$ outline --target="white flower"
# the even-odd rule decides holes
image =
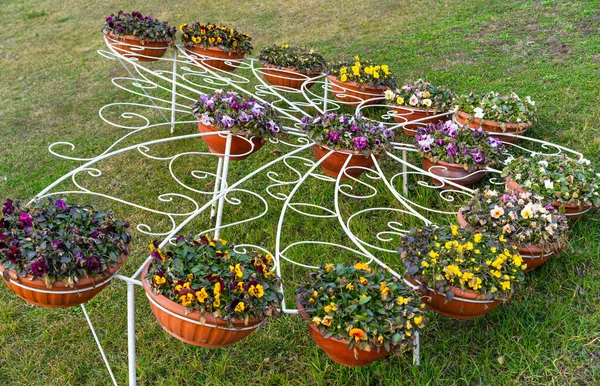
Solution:
[[[391,90],[386,90],[384,94],[386,100],[390,100],[394,98],[395,97],[395,93]]]
[[[496,219],[502,216],[505,212],[503,208],[496,205],[493,208],[490,213],[491,217],[496,218]]]
[[[417,105],[419,101],[417,96],[414,94],[410,97],[409,102],[409,104],[413,106],[415,106]]]
[[[531,105],[534,106],[535,106],[535,101],[534,101],[529,97],[531,96],[527,96],[526,98],[526,102]]]
[[[515,176],[516,181],[517,180],[520,180],[522,176],[521,173],[517,173]]]
[[[422,101],[425,106],[429,107],[433,104],[432,103],[431,99],[425,99]]]
[[[547,168],[548,166],[548,162],[544,160],[540,161],[539,160],[538,165],[539,165],[543,167],[543,168]]]
[[[591,163],[591,161],[582,157],[580,159],[579,157],[578,164],[590,165]]]
[[[498,108],[496,104],[495,103],[492,107],[492,109],[497,109]]]
[[[517,122],[521,122],[521,118],[517,118],[516,120]]]
[[[483,109],[479,107],[478,107],[474,109],[475,114],[474,115],[475,118],[479,118],[480,119],[484,117]]]
[[[546,189],[554,189],[554,185],[552,181],[548,179],[546,180],[544,180],[544,185]]]

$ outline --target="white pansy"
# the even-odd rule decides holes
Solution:
[[[395,97],[395,93],[391,90],[387,89],[389,90],[386,90],[384,94],[385,94],[385,98],[386,100],[390,100],[394,98]]]
[[[554,189],[554,186],[553,181],[552,181],[548,179],[546,180],[544,180],[544,185],[546,189]]]
[[[535,106],[535,101],[534,101],[529,97],[531,96],[527,96],[526,98],[526,102],[533,106]]]
[[[549,167],[548,166],[548,162],[544,160],[540,161],[539,160],[538,165],[539,165],[545,168]]]
[[[484,117],[483,109],[479,107],[476,107],[474,110],[474,117],[480,119]]]

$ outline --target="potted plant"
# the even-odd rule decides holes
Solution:
[[[500,237],[500,241],[506,241],[518,247],[517,252],[523,257],[529,271],[541,265],[557,251],[565,247],[567,240],[568,224],[566,216],[562,215],[550,204],[540,201],[541,197],[535,196],[530,192],[520,192],[513,190],[499,191],[486,187],[485,189],[475,190],[471,198],[466,201],[457,213],[458,222],[462,227]]]
[[[354,56],[354,61],[339,61],[328,64],[328,78],[331,84],[331,91],[334,95],[334,98],[338,101],[351,106],[356,106],[365,100],[376,98],[383,98],[385,90],[396,87],[396,78],[390,71],[388,66],[384,64],[379,65],[374,63],[369,59],[362,59],[358,56]],[[378,104],[379,100],[374,100],[365,104]]]
[[[121,9],[117,15],[111,14],[107,19],[102,31],[106,36],[106,42],[116,50],[119,54],[128,58],[135,58],[141,62],[151,62],[156,61],[164,55],[169,45],[173,43],[177,28],[169,26],[168,22],[162,22],[149,15],[144,17],[140,12],[124,13]]]
[[[179,236],[166,251],[159,250],[155,241],[150,246],[152,258],[145,264],[142,274],[142,282],[152,310],[158,321],[166,332],[184,342],[202,347],[225,347],[233,344],[258,329],[267,317],[275,315],[282,301],[281,279],[273,273],[274,261],[272,256],[255,251],[239,253],[223,239],[214,240],[204,235],[197,238]]]
[[[311,149],[318,161],[325,157],[321,163],[322,170],[328,175],[337,178],[349,156],[351,158],[346,167],[340,178],[357,177],[374,165],[373,157],[378,158],[389,146],[389,139],[393,134],[391,130],[386,129],[382,123],[377,123],[361,115],[327,113],[316,115],[310,118],[306,116],[302,118],[303,129],[315,143]]]
[[[451,90],[444,86],[436,86],[419,78],[416,82],[409,82],[401,87],[394,90],[386,90],[385,97],[388,104],[394,111],[394,118],[396,122],[403,123],[424,118],[452,110],[452,105],[454,98],[454,94]],[[426,124],[431,123],[435,123],[440,120],[435,118],[430,118],[414,124],[407,124],[403,126],[403,131],[405,135],[412,136],[416,135],[416,130]]]
[[[502,172],[502,176],[506,178],[508,188],[532,191],[541,196],[571,220],[576,220],[584,213],[590,210],[592,206],[600,208],[600,174],[595,173],[590,161],[584,158],[575,159],[569,157],[565,154],[551,155],[534,154],[528,157],[523,156],[509,160]]]
[[[128,233],[129,222],[115,219],[112,213],[99,211],[90,206],[68,205],[64,199],[43,199],[26,206],[9,199],[2,205],[4,218],[0,220],[0,272],[5,283],[20,297],[28,303],[49,308],[64,308],[78,305],[88,301],[109,284],[113,276],[125,262],[130,252],[131,237]]]
[[[418,154],[421,158],[423,167],[426,171],[463,186],[469,186],[480,180],[487,173],[484,168],[497,164],[505,150],[504,146],[498,139],[488,136],[482,129],[472,130],[460,127],[449,120],[435,124],[430,124],[417,130],[416,141]],[[433,183],[438,186],[445,186],[443,180],[433,178]]]
[[[234,134],[231,141],[230,155],[232,160],[241,160],[246,158],[251,154],[259,150],[265,143],[267,137],[272,137],[280,134],[282,127],[281,123],[276,120],[276,112],[269,104],[263,103],[251,97],[246,98],[234,92],[228,92],[221,90],[208,94],[202,94],[193,107],[193,114],[198,118],[199,133],[212,133],[222,131],[229,131]],[[218,134],[202,136],[202,138],[211,152],[222,157],[226,154],[226,135]]]
[[[422,312],[423,305],[419,299],[419,294],[405,285],[403,281],[394,276],[388,271],[380,268],[372,269],[366,263],[357,263],[352,266],[328,264],[309,274],[307,281],[298,288],[297,305],[301,316],[306,320],[311,335],[317,344],[335,362],[348,366],[365,366],[394,352],[413,346],[416,331],[424,327],[426,320]]]
[[[287,44],[282,45],[274,45],[263,48],[258,58],[263,68],[262,72],[266,80],[270,85],[287,87],[294,89],[301,89],[302,84],[307,80],[319,74],[325,70],[325,60],[322,55],[312,49],[290,46]],[[306,87],[310,88],[315,82],[308,82]]]
[[[399,251],[402,256],[408,279],[419,286],[426,306],[434,311],[446,316],[459,319],[475,318],[483,315],[497,307],[500,303],[508,300],[518,285],[523,282],[526,265],[517,251],[517,247],[504,243],[485,233],[473,232],[453,225],[434,228],[411,229],[409,233],[403,237]]]
[[[253,48],[251,38],[248,34],[242,33],[232,28],[225,26],[218,26],[212,23],[206,25],[197,22],[190,24],[183,24],[179,26],[182,33],[181,39],[186,49],[186,53],[193,57],[195,65],[230,72],[234,71],[239,65],[243,59],[246,53],[251,53]]]
[[[462,95],[456,99],[455,114],[456,121],[463,125],[476,129],[481,128],[486,132],[500,137],[503,141],[513,143],[518,140],[518,136],[524,133],[532,124],[535,118],[536,109],[534,101],[528,96],[523,101],[513,92],[507,95],[502,95],[496,92],[491,92],[484,94],[476,94]]]

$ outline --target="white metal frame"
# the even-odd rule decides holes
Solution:
[[[402,168],[387,177],[378,161],[373,155],[374,167],[358,178],[347,175],[350,155],[337,179],[320,173],[319,166],[333,151],[317,161],[300,155],[312,147],[311,141],[301,132],[299,115],[311,116],[307,109],[323,113],[339,110],[343,103],[330,99],[331,88],[325,75],[307,78],[300,90],[270,86],[261,75],[262,69],[257,59],[247,59],[237,62],[238,68],[253,73],[251,78],[213,68],[194,66],[205,57],[193,56],[181,45],[176,46],[155,64],[141,63],[129,52],[127,58],[110,44],[111,37],[104,36],[108,49],[97,51],[104,58],[119,62],[127,70],[129,77],[116,77],[111,80],[115,86],[132,94],[145,97],[149,103],[116,102],[102,107],[99,111],[100,118],[113,127],[124,129],[126,133],[98,155],[88,158],[77,157],[63,153],[75,151],[75,146],[68,142],[56,142],[49,146],[49,153],[64,159],[78,161],[82,164],[56,180],[31,200],[53,195],[80,194],[95,195],[151,213],[165,216],[170,220],[171,229],[161,232],[143,223],[136,226],[141,233],[164,237],[159,247],[164,247],[191,221],[202,213],[210,213],[210,218],[215,220],[215,227],[198,233],[214,232],[217,238],[222,229],[255,220],[269,212],[268,202],[261,194],[241,187],[244,183],[264,173],[270,182],[264,193],[284,204],[279,216],[274,251],[255,245],[237,245],[238,249],[252,248],[273,253],[277,274],[282,276],[281,263],[288,263],[309,269],[317,268],[292,259],[286,255],[295,246],[313,243],[335,247],[386,268],[409,286],[415,287],[375,255],[397,252],[395,247],[383,248],[354,234],[351,228],[352,220],[363,214],[384,211],[415,217],[425,225],[433,225],[428,218],[432,213],[455,215],[459,196],[470,196],[473,191],[451,180],[436,176],[446,184],[440,190],[426,178],[418,180],[417,185],[435,190],[451,209],[441,210],[420,205],[409,197],[408,182],[412,176],[433,177],[431,170],[425,170],[407,160],[407,152],[417,152],[413,143],[393,142],[393,150],[385,154]],[[229,183],[231,133],[227,131],[171,136],[124,147],[119,145],[143,131],[168,126],[172,135],[177,125],[196,121],[191,113],[191,106],[202,92],[213,91],[224,87],[271,104],[285,123],[284,131],[292,141],[274,140],[290,149],[237,181]],[[161,202],[180,200],[191,209],[174,212],[149,207],[91,190],[78,182],[77,177],[81,172],[97,178],[103,173],[97,165],[100,161],[125,153],[135,153],[152,160],[168,162],[169,172],[176,183],[189,191],[190,195],[167,193],[156,197]],[[227,136],[227,146],[222,158],[217,158],[216,172],[194,170],[191,176],[198,180],[214,180],[213,191],[206,191],[186,185],[173,171],[173,162],[183,155],[217,156],[207,151],[187,152],[165,157],[152,156],[151,150],[154,145],[170,142],[195,140],[208,135]],[[295,213],[315,218],[336,218],[342,230],[354,247],[321,240],[301,240],[284,245],[281,238],[288,209]],[[141,285],[139,278],[143,265],[130,277],[117,274],[115,278],[127,282],[127,293],[129,384],[136,385],[135,316],[135,285]],[[373,181],[380,181],[403,209],[388,207],[376,207],[360,210],[345,219],[339,207],[342,198],[365,199],[375,197],[379,192]],[[319,203],[297,202],[294,198],[305,181],[312,178],[332,184],[334,191],[333,210]],[[263,211],[255,216],[230,223],[223,222],[224,205],[240,205],[241,201],[231,196],[235,192],[249,193],[263,204]],[[392,131],[401,129],[407,124],[420,124],[425,119],[409,121],[405,114],[389,110],[379,118]],[[408,231],[404,225],[392,219],[387,222],[388,229],[376,232],[377,242],[389,243]],[[548,154],[570,153],[579,158],[583,155],[565,147],[528,137],[522,137],[522,143],[537,143]],[[113,383],[117,383],[87,311],[81,306]],[[383,98],[376,97],[359,103],[355,111],[369,114],[369,109],[386,107]],[[132,121],[129,125],[113,121],[106,112],[115,107],[132,109],[119,116],[122,121]],[[165,121],[156,123],[135,109],[150,109],[158,112]],[[269,168],[277,164],[283,164],[294,178],[285,178]],[[70,179],[74,190],[54,190],[59,184]],[[535,153],[520,144],[508,144],[510,148]],[[353,187],[367,188],[368,194],[353,194]],[[301,171],[291,163],[301,161],[308,171]],[[288,195],[276,190],[286,186],[293,188]],[[287,308],[284,301],[282,311],[296,314],[296,309]],[[191,194],[207,197],[205,202],[198,202]],[[402,179],[402,191],[397,191],[395,181]],[[170,94],[169,100],[155,94],[161,92]],[[308,208],[321,210],[322,214],[308,213]],[[413,360],[418,362],[418,338]],[[393,117],[401,118],[402,123],[388,122]],[[502,184],[500,178],[491,178],[491,183]],[[438,118],[450,117],[453,113],[441,113]],[[501,173],[497,169],[487,168],[488,173]],[[308,82],[317,82],[309,90]],[[342,180],[342,173],[350,178]],[[143,123],[135,125],[134,119]],[[507,161],[512,156],[507,151]],[[367,102],[379,102],[373,106]]]

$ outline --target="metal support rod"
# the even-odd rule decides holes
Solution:
[[[83,311],[85,317],[90,327],[90,329],[92,333],[100,352],[103,359],[105,363],[110,376],[114,385],[118,386],[118,384],[115,378],[109,363],[107,359],[101,344],[98,338],[90,318],[84,305],[85,304],[81,304],[81,307]]]
[[[172,81],[172,101],[171,108],[172,106],[171,115],[171,134],[174,134],[176,115],[176,111],[175,104],[176,106],[177,73],[177,51],[179,50],[174,50],[173,63],[172,72],[173,70]]]
[[[127,281],[127,300],[128,306],[127,310],[128,332],[128,354],[129,376],[129,386],[136,386],[136,354],[135,331],[135,285],[131,282]]]
[[[407,152],[406,150],[402,150],[402,158],[404,162],[402,166],[403,176],[403,192],[406,198],[408,195],[408,179],[406,161],[407,163]]]
[[[227,137],[225,154],[223,162],[223,169],[221,179],[221,186],[220,191],[223,192],[227,189],[227,185],[228,171],[230,159],[232,138],[233,134],[229,133]],[[222,194],[219,199],[217,209],[217,215],[215,227],[215,234],[214,238],[219,238],[220,234],[220,228],[222,221],[222,217],[223,209],[225,202],[225,194]]]
[[[324,82],[324,92],[323,109],[323,113],[326,113],[327,111],[328,92],[329,84],[329,80],[326,76]]]
[[[215,183],[213,191],[214,192],[213,197],[213,199],[217,196],[220,189],[221,179],[221,175],[223,168],[223,166],[224,158],[219,157],[218,162],[216,174],[217,178],[215,179]],[[214,220],[216,212],[217,205],[217,201],[216,200],[212,203],[211,207],[210,218],[211,224],[213,220]]]

